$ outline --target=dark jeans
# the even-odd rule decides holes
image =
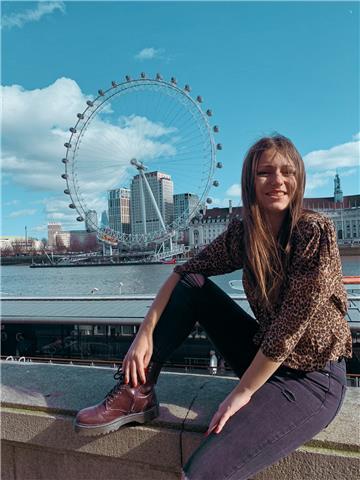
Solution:
[[[312,438],[333,420],[340,408],[344,398],[346,386],[345,360],[338,361],[329,361],[323,369],[311,372],[307,372],[281,367],[253,396],[250,402],[229,419],[220,434],[212,433],[205,439],[183,468],[188,480],[246,480],[291,452]],[[257,352],[257,348],[253,345],[252,338],[258,327],[258,323],[224,292],[207,278],[203,287],[192,287],[182,281],[177,284],[163,313],[160,318],[153,333],[153,361],[164,362],[179,345],[185,340],[192,330],[196,321],[201,324],[216,347],[239,377],[246,370]]]

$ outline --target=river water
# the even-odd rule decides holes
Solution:
[[[173,265],[144,265],[55,268],[38,268],[34,269],[24,265],[1,266],[1,292],[3,296],[35,296],[39,297],[54,296],[85,296],[89,295],[106,296],[118,295],[120,291],[120,283],[122,283],[121,294],[155,294],[173,269]],[[360,275],[360,256],[342,256],[343,275]],[[239,280],[242,276],[242,271],[237,271],[232,273],[212,278],[222,289],[229,293],[238,293],[229,286],[229,280]],[[94,288],[98,289],[95,294],[91,293]]]

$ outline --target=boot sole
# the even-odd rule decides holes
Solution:
[[[74,424],[74,431],[80,435],[89,436],[93,436],[106,434],[117,430],[126,424],[135,422],[141,424],[151,421],[159,416],[159,406],[155,405],[154,407],[143,412],[137,413],[129,414],[117,420],[110,423],[99,426],[97,425],[94,426],[77,423],[75,419]]]

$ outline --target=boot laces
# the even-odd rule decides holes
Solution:
[[[117,371],[114,375],[114,379],[117,380],[117,384],[106,394],[105,398],[105,402],[106,404],[111,403],[115,396],[119,391],[124,384],[124,379],[125,375],[124,374],[121,370],[121,366],[120,368],[119,366]]]

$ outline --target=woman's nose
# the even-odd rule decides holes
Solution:
[[[272,185],[282,185],[284,183],[284,179],[280,171],[279,173],[275,173],[271,176],[270,181]]]

